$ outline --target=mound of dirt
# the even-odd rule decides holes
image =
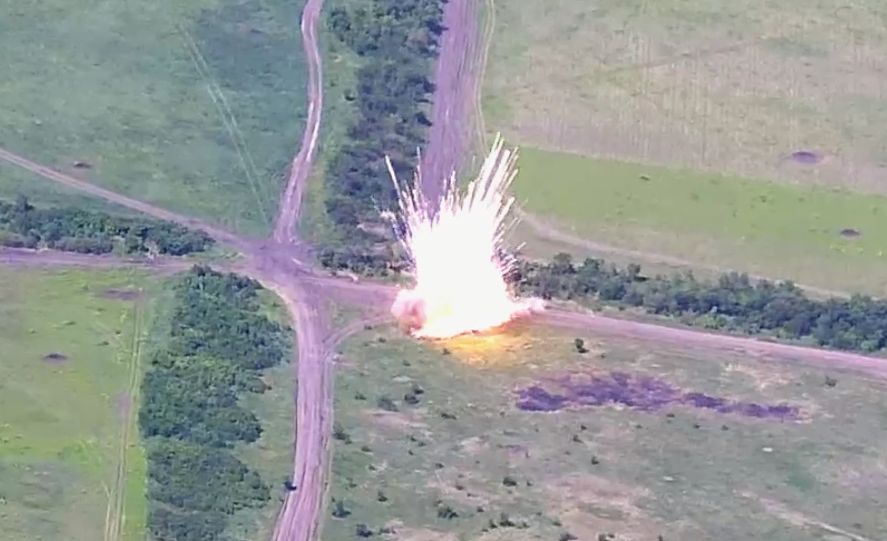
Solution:
[[[54,363],[60,363],[64,362],[68,360],[67,356],[61,353],[55,352],[50,353],[43,356],[43,360],[47,362]]]

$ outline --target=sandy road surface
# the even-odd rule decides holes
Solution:
[[[776,362],[794,362],[815,366],[854,370],[887,379],[887,359],[840,351],[822,349],[765,341],[749,337],[710,333],[690,328],[672,327],[582,312],[550,309],[530,317],[529,321],[588,333],[596,337],[640,341],[677,348],[716,353],[733,353]],[[311,293],[277,291],[285,300],[292,297],[317,300],[320,295],[366,307],[371,315],[321,338],[304,328],[316,350],[304,352],[309,356],[319,353],[320,357],[328,357],[337,343],[362,329],[364,325],[371,325],[393,322],[387,308],[397,293],[398,287],[376,282],[355,283],[349,280],[320,275],[301,276],[301,281]],[[31,265],[65,265],[105,267],[142,265],[151,268],[153,264],[104,256],[87,256],[47,251],[38,252],[0,248],[0,263]],[[318,319],[318,312],[303,307],[299,318],[319,324],[320,328],[328,330]],[[173,260],[163,268],[180,269],[184,266]]]
[[[428,144],[422,153],[422,189],[428,201],[437,202],[440,197],[443,179],[459,168],[462,160],[469,148],[472,129],[470,118],[474,98],[478,67],[478,58],[475,52],[479,38],[477,29],[478,11],[476,0],[449,0],[444,6],[443,25],[446,30],[442,33],[434,83],[436,88],[433,101]]]
[[[313,159],[319,134],[323,103],[322,66],[316,33],[316,28],[322,6],[324,0],[308,0],[303,10],[301,21],[301,29],[303,44],[307,56],[308,76],[308,113],[301,146],[292,163],[289,178],[281,199],[272,237],[278,242],[288,242],[296,240],[296,228],[300,213],[302,197]]]

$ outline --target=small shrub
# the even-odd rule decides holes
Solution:
[[[357,537],[366,538],[370,537],[374,535],[374,533],[366,524],[362,523],[358,523],[355,528],[356,533]]]
[[[347,517],[352,513],[345,506],[343,500],[339,500],[335,502],[335,504],[332,513],[333,517],[342,519]]]
[[[383,503],[388,501],[388,498],[382,490],[381,489],[377,491],[377,501]]]
[[[378,398],[377,402],[377,406],[381,409],[392,412],[397,412],[399,410],[396,404],[392,399],[387,396],[383,395]]]
[[[514,487],[518,485],[517,480],[513,477],[509,475],[507,475],[502,479],[502,484],[507,487]]]
[[[334,425],[333,434],[334,438],[339,441],[342,441],[343,443],[350,444],[352,440],[349,434],[345,431],[343,427],[337,423]]]
[[[446,504],[439,504],[437,510],[437,516],[442,519],[451,520],[459,516],[457,512],[453,510],[451,506]]]
[[[569,532],[564,532],[559,536],[559,541],[573,541],[578,539],[576,536]]]

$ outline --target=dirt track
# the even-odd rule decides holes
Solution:
[[[315,152],[319,134],[323,103],[322,66],[316,33],[316,28],[323,2],[322,0],[308,0],[304,8],[301,21],[301,31],[308,69],[308,110],[306,126],[300,148],[292,163],[287,185],[283,193],[275,222],[273,238],[279,243],[296,241],[296,228],[300,214],[302,197]]]
[[[473,85],[476,75],[478,57],[473,51],[478,45],[477,18],[478,9],[475,0],[450,0],[444,5],[443,24],[446,31],[442,34],[434,83],[436,88],[432,109],[432,125],[429,130],[429,143],[422,153],[422,189],[428,201],[437,201],[440,197],[443,179],[459,169],[461,161],[469,149],[472,128],[470,118],[475,89]]]

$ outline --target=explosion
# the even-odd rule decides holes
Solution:
[[[392,313],[415,337],[446,338],[470,332],[487,330],[502,325],[539,307],[538,302],[515,299],[511,294],[505,279],[514,261],[504,251],[504,234],[517,222],[508,218],[514,199],[506,194],[515,176],[516,153],[503,148],[503,141],[498,135],[476,179],[471,182],[463,192],[457,185],[454,171],[448,179],[443,179],[444,189],[436,213],[421,191],[421,170],[417,169],[413,186],[401,186],[390,162],[386,159],[389,171],[397,191],[402,227],[398,236],[413,266],[416,282],[415,288],[400,291],[391,308]]]

